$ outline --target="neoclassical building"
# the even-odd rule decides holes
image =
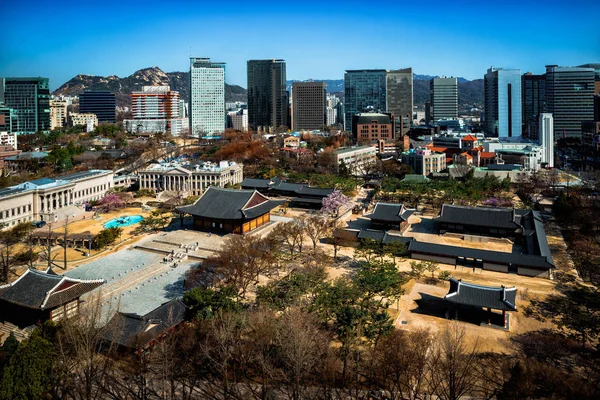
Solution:
[[[113,172],[109,170],[91,170],[89,171],[75,173],[57,178],[42,178],[6,188],[0,189],[0,224],[5,224],[6,227],[11,227],[19,223],[37,220],[51,220],[54,212],[73,205],[80,205],[89,201],[101,199],[113,185]]]
[[[242,182],[243,178],[243,165],[234,162],[222,161],[218,164],[209,162],[205,162],[197,164],[186,164],[175,162],[160,164],[152,164],[145,170],[139,172],[140,189],[148,189],[158,191],[179,191],[188,193],[192,195],[201,195],[205,189],[211,186],[225,187],[227,184],[234,185]]]

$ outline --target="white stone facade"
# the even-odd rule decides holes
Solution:
[[[53,213],[68,206],[83,204],[87,201],[97,200],[103,197],[113,185],[113,172],[108,170],[89,170],[91,171],[76,173],[55,179],[49,178],[42,178],[0,190],[0,223],[5,227],[9,228],[19,223],[41,220],[53,220]]]
[[[334,150],[338,167],[343,163],[347,167],[351,174],[357,176],[366,174],[369,168],[375,164],[377,159],[376,157],[377,149],[370,146],[355,146],[357,147],[342,148]]]
[[[208,162],[196,165],[175,163],[161,164],[153,164],[145,170],[139,172],[140,189],[146,189],[158,191],[178,191],[193,195],[201,195],[206,187],[213,186],[224,187],[227,185],[234,185],[242,182],[243,178],[243,165],[233,162],[222,161],[218,164]]]

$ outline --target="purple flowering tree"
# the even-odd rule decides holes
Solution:
[[[340,209],[344,206],[350,203],[350,199],[346,196],[339,190],[334,190],[331,194],[327,196],[323,199],[322,204],[321,212],[325,214],[337,216]]]
[[[112,193],[113,194],[108,194],[98,201],[98,204],[105,208],[105,209],[109,211],[113,209],[121,208],[125,205],[124,204],[123,200],[116,194]]]

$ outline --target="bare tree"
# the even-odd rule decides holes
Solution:
[[[3,226],[0,224],[0,260],[2,269],[0,277],[0,282],[8,282],[10,269],[12,262],[12,256],[11,251],[12,247],[23,240],[31,232],[31,225],[27,223],[20,223],[9,229],[2,231]]]
[[[409,399],[414,400],[422,398],[428,370],[428,352],[432,343],[432,334],[427,330],[421,330],[410,332],[395,330],[389,336],[378,342],[372,352],[373,363],[369,365],[372,370],[366,372],[374,375],[374,386],[384,390],[389,394],[390,400],[401,399]]]
[[[52,236],[52,225],[51,223],[47,225],[48,227],[48,232],[46,238],[46,243],[44,246],[42,253],[42,259],[47,262],[47,268],[50,269],[54,265],[54,261],[58,254],[52,254],[53,245]]]
[[[102,294],[98,293],[89,297],[79,314],[78,318],[69,318],[63,321],[62,329],[58,330],[56,346],[57,352],[58,369],[63,375],[64,384],[62,388],[72,394],[68,396],[77,399],[87,400],[104,399],[106,394],[105,385],[108,379],[109,375],[113,373],[114,363],[113,359],[104,355],[103,351],[110,353],[115,347],[110,340],[105,340],[109,333],[119,334],[121,328],[108,323],[104,315],[108,316],[111,312],[103,314]]]
[[[297,400],[307,398],[306,392],[310,390],[311,384],[310,378],[319,364],[321,359],[327,354],[329,341],[319,328],[313,316],[297,308],[292,308],[283,315],[277,332],[276,341],[279,351],[278,358],[282,365],[283,379],[281,388],[290,399]]]
[[[457,400],[468,394],[476,388],[477,382],[476,368],[478,351],[478,345],[477,341],[472,345],[468,345],[465,328],[455,322],[437,336],[429,360],[429,373],[428,378],[429,390],[443,400]]]
[[[67,249],[68,247],[67,242],[69,230],[68,226],[69,222],[69,218],[67,215],[64,225],[62,241],[61,245],[63,248],[63,268],[66,272],[68,266],[67,261]]]
[[[317,244],[320,238],[325,235],[328,229],[328,224],[326,218],[320,215],[313,215],[306,219],[305,224],[305,232],[311,240],[313,245],[313,252],[315,252]]]

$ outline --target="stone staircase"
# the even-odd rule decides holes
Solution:
[[[30,336],[35,326],[31,326],[21,329],[15,325],[9,322],[3,321],[5,322],[0,322],[0,344],[2,344],[6,338],[10,335],[11,331],[14,334],[18,341],[22,341]]]

